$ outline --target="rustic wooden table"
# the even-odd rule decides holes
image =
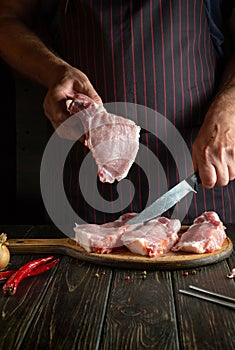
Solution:
[[[235,264],[235,252],[229,258],[221,262],[198,268],[187,269],[188,276],[184,275],[185,270],[157,271],[147,271],[146,279],[142,279],[142,270],[133,270],[113,268],[86,263],[71,257],[60,255],[60,262],[54,269],[39,276],[26,279],[20,285],[16,295],[11,297],[5,297],[0,289],[0,349],[36,349],[64,349],[68,350],[77,349],[105,349],[109,350],[118,349],[204,349],[235,349],[235,311],[226,307],[180,294],[178,289],[186,289],[191,284],[235,298],[235,281],[226,277]],[[0,225],[1,232],[6,232],[9,238],[35,238],[62,237],[57,229],[49,226],[6,226]],[[10,268],[17,268],[28,261],[39,257],[39,255],[16,255],[12,254]],[[235,225],[227,225],[227,231],[228,235],[235,245]],[[131,276],[128,281],[125,276]],[[196,274],[191,273],[195,270]]]

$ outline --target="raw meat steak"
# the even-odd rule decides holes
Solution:
[[[126,177],[136,157],[139,147],[140,127],[136,125],[133,121],[123,117],[108,113],[104,106],[97,104],[87,96],[78,93],[70,105],[69,110],[71,114],[79,113],[79,117],[86,132],[86,138],[85,145],[90,149],[98,167],[98,174],[101,182],[113,183],[115,180],[119,181]]]
[[[110,253],[114,249],[123,245],[121,238],[127,227],[124,223],[137,214],[128,213],[121,216],[118,220],[100,225],[94,224],[84,224],[80,225],[74,224],[76,225],[74,229],[75,233],[75,239],[86,251],[90,252],[101,253],[99,254]]]
[[[192,226],[182,235],[179,241],[172,249],[172,251],[180,251],[178,250],[189,252],[202,254],[203,253],[209,253],[219,249],[221,249],[223,243],[226,236],[225,232],[225,228],[219,217],[217,213],[213,212],[205,212],[195,219]]]
[[[159,217],[155,219],[148,222],[144,225],[130,225],[124,233],[121,239],[123,243],[131,252],[142,255],[149,256],[153,258],[159,255],[164,253],[169,252],[173,245],[177,242],[178,238],[178,234],[177,234],[181,227],[180,220],[176,219],[170,219],[163,217]]]

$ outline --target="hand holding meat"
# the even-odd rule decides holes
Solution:
[[[206,116],[205,120],[195,141],[193,147],[193,160],[195,169],[198,169],[203,186],[210,189],[216,185],[223,186],[227,185],[229,181],[234,180],[235,176],[235,102],[235,86],[233,85],[222,91],[216,98],[212,104]]]
[[[102,104],[101,99],[93,87],[88,78],[84,73],[77,69],[67,64],[63,66],[63,69],[58,69],[52,80],[50,81],[50,85],[43,104],[45,114],[50,121],[55,130],[68,118],[69,118],[70,114],[67,108],[69,103],[72,101],[74,95],[79,92],[85,94],[98,104]],[[75,139],[77,138],[76,130],[71,127],[68,134],[68,129],[60,128],[58,131],[60,137],[64,138]]]

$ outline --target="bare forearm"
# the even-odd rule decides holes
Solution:
[[[208,110],[197,137],[193,145],[193,149],[192,156],[195,169],[198,169],[202,183],[204,187],[211,188],[216,185],[223,186],[227,185],[229,181],[235,180],[235,142],[234,138],[235,132],[235,55],[234,45],[235,41],[235,11],[233,11],[233,20],[231,30],[231,48],[233,52],[225,67],[222,75],[218,92]]]
[[[0,17],[0,56],[12,67],[29,78],[47,87],[50,87],[56,79],[57,75],[62,73],[67,68],[68,64],[58,57],[49,49],[45,45],[36,34],[35,34],[22,22],[15,18],[7,18],[1,19]]]

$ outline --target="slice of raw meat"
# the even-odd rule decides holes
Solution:
[[[140,127],[135,124],[132,120],[123,117],[108,113],[104,106],[97,104],[87,96],[78,93],[74,98],[69,107],[69,110],[71,114],[79,113],[79,117],[83,125],[86,135],[85,145],[89,148],[98,166],[98,174],[101,182],[113,183],[115,180],[119,181],[126,177],[136,157],[139,147]]]
[[[226,237],[225,228],[219,217],[217,213],[213,212],[205,212],[195,219],[193,223],[186,232],[182,235],[180,239],[177,243],[172,249],[172,251],[182,251],[202,254],[203,253],[210,253],[216,250],[221,249],[223,243]]]
[[[144,225],[129,225],[127,229],[122,236],[121,240],[126,247],[133,253],[151,257],[153,258],[161,254],[169,252],[174,244],[176,243],[179,238],[177,234],[181,227],[180,220],[176,219],[170,219],[163,217],[159,217],[155,219],[148,222]]]
[[[85,224],[79,225],[75,224],[75,229],[74,227],[75,235],[75,239],[86,251],[90,252],[101,253],[99,254],[110,253],[114,249],[123,245],[121,238],[127,227],[125,223],[134,216],[137,215],[134,213],[129,213],[121,216],[118,220],[99,225],[95,224]]]

